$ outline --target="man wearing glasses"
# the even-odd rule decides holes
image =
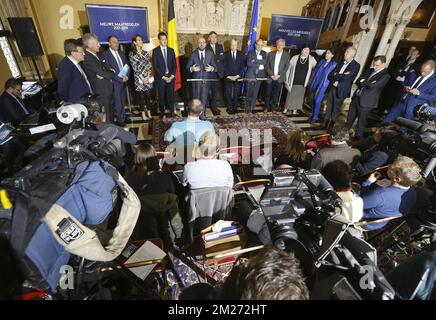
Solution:
[[[59,64],[57,76],[58,80],[58,95],[64,102],[75,103],[79,101],[85,95],[93,92],[89,81],[80,63],[85,60],[84,49],[81,42],[74,39],[69,39],[64,42],[64,48],[66,56]]]

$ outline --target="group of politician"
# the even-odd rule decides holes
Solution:
[[[186,66],[191,90],[191,98],[200,99],[206,108],[209,104],[214,115],[220,115],[217,103],[217,98],[222,87],[228,113],[235,113],[239,105],[243,86],[245,97],[245,111],[254,113],[261,86],[264,82],[264,110],[274,113],[278,110],[282,93],[287,94],[283,112],[295,114],[302,109],[308,87],[313,96],[311,125],[318,121],[323,99],[327,99],[327,106],[322,127],[331,129],[339,117],[344,100],[351,96],[353,82],[357,85],[349,109],[346,126],[351,128],[357,118],[357,135],[362,137],[368,113],[378,106],[381,92],[390,92],[391,109],[384,121],[389,122],[400,116],[412,118],[414,106],[424,103],[434,103],[436,94],[435,61],[427,60],[418,67],[414,64],[418,54],[416,47],[411,49],[392,78],[386,66],[386,57],[381,55],[374,57],[370,69],[364,71],[355,83],[361,66],[354,58],[357,50],[353,47],[346,48],[343,61],[335,62],[336,51],[328,48],[319,63],[311,54],[310,46],[303,46],[298,54],[291,57],[282,38],[276,41],[276,49],[268,53],[263,50],[264,42],[260,38],[246,55],[238,47],[238,42],[231,39],[229,51],[225,51],[215,32],[209,32],[208,41],[203,37],[198,37],[198,47],[190,55]],[[167,33],[158,33],[159,44],[150,54],[144,48],[141,35],[136,35],[132,40],[128,60],[116,36],[111,36],[108,40],[109,48],[101,54],[99,40],[95,34],[84,34],[82,41],[71,39],[65,41],[65,57],[58,66],[58,96],[65,102],[76,103],[85,93],[94,93],[105,110],[106,122],[113,122],[115,112],[118,124],[124,125],[130,121],[125,114],[126,92],[130,76],[134,77],[134,87],[143,120],[151,119],[151,94],[153,89],[157,90],[157,99],[161,117],[168,109],[171,116],[175,116],[175,87],[177,64],[175,52],[168,45]]]

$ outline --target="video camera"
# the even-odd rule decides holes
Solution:
[[[375,249],[361,238],[361,232],[341,214],[342,200],[321,173],[315,170],[305,171],[285,170],[272,171],[273,185],[265,190],[260,201],[260,205],[269,229],[272,243],[280,250],[292,251],[299,260],[307,279],[307,283],[314,299],[394,299],[395,291],[386,280],[381,272],[377,267],[377,254]],[[364,288],[360,287],[361,271],[365,268],[370,268],[374,277],[373,286]]]

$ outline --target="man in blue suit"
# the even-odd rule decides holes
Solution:
[[[169,48],[168,45],[167,34],[161,31],[158,35],[160,45],[153,50],[152,56],[155,73],[155,81],[157,85],[159,100],[159,106],[161,114],[163,115],[165,110],[165,105],[170,110],[171,114],[174,114],[175,96],[175,78],[177,69],[175,52],[173,48]],[[165,102],[167,97],[167,103]]]
[[[129,79],[128,74],[122,77],[119,77],[120,72],[122,71],[124,67],[127,63],[127,60],[124,52],[120,50],[119,39],[115,36],[108,37],[109,49],[103,52],[103,57],[104,59],[111,69],[115,71],[115,74],[113,78],[113,100],[112,102],[116,112],[117,117],[117,121],[120,126],[125,126],[126,123],[130,123],[131,121],[125,114],[125,105],[127,94],[127,82]]]
[[[81,64],[84,60],[85,55],[83,46],[81,42],[74,39],[67,39],[64,43],[64,50],[66,55],[59,64],[57,73],[58,83],[58,95],[64,102],[71,103],[76,103],[85,95],[92,92],[91,86]]]
[[[247,64],[246,79],[253,79],[247,82],[247,86],[246,103],[247,108],[250,112],[255,113],[256,102],[261,84],[261,81],[255,80],[261,78],[265,78],[265,66],[267,62],[267,53],[262,50],[264,42],[262,39],[258,39],[255,45],[255,49],[248,52],[247,57]]]
[[[344,61],[338,64],[334,70],[329,74],[328,79],[330,83],[327,93],[327,106],[324,124],[328,128],[329,132],[333,127],[340,113],[342,104],[346,98],[350,97],[352,85],[358,74],[360,69],[360,64],[354,60],[356,53],[356,49],[353,47],[348,47],[345,52]]]
[[[400,101],[383,120],[387,123],[392,122],[398,118],[396,117],[404,117],[408,119],[413,119],[414,108],[418,105],[426,103],[432,105],[436,100],[436,84],[435,65],[435,61],[431,60],[427,60],[421,65],[420,75],[416,74],[412,74],[405,82],[403,88],[403,93]]]
[[[241,51],[237,49],[238,45],[237,41],[233,39],[231,42],[231,50],[224,53],[224,65],[225,89],[225,97],[227,108],[228,114],[234,114],[239,103],[241,88],[240,82],[236,80],[243,78],[244,71],[245,67],[245,55]]]
[[[202,101],[204,107],[208,106],[207,105],[208,95],[210,87],[210,81],[201,81],[202,80],[216,79],[217,66],[213,52],[206,50],[206,41],[204,37],[200,37],[198,40],[198,49],[194,50],[191,54],[187,65],[187,69],[192,75],[192,79],[200,81],[194,81],[192,84],[193,99],[198,99]]]

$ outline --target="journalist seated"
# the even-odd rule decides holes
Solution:
[[[197,150],[197,161],[186,164],[183,175],[183,184],[190,187],[190,189],[197,189],[219,187],[225,187],[232,188],[234,184],[234,178],[231,166],[227,161],[215,159],[219,149],[219,138],[213,131],[207,131],[200,138]]]
[[[272,247],[268,247],[258,252],[255,256],[250,258],[245,264],[235,266],[226,280],[218,296],[219,299],[228,300],[309,300],[309,293],[299,262],[295,257],[293,253],[284,252]]]
[[[313,156],[306,150],[306,146],[308,139],[306,133],[300,129],[292,131],[288,134],[286,149],[286,154],[278,157],[273,165],[277,169],[289,167],[297,168],[301,168],[306,170],[310,169]]]
[[[6,123],[11,123],[15,127],[22,121],[27,117],[32,114],[32,111],[27,107],[22,99],[22,87],[23,83],[18,79],[11,78],[6,81],[5,86],[5,90],[0,97],[0,121]]]
[[[343,202],[342,207],[342,213],[350,222],[354,223],[360,221],[363,215],[363,200],[357,195],[353,191],[351,187],[351,169],[346,163],[340,160],[336,160],[327,164],[321,171],[323,175],[332,186]]]
[[[349,134],[347,128],[335,126],[332,132],[331,137],[331,146],[321,149],[315,156],[312,162],[312,169],[320,170],[328,163],[337,160],[342,160],[353,168],[359,160],[361,153],[360,151],[349,146],[347,142],[349,139]]]
[[[175,146],[186,146],[195,145],[199,143],[200,138],[206,131],[216,132],[212,123],[208,121],[200,120],[200,116],[204,109],[204,107],[201,101],[197,99],[195,99],[189,102],[188,109],[188,115],[187,119],[173,123],[169,130],[165,133],[165,141],[174,145]]]
[[[141,240],[155,238],[162,238],[165,248],[169,248],[174,245],[174,240],[180,238],[183,227],[177,204],[177,197],[175,194],[175,188],[170,175],[160,170],[159,160],[156,156],[154,148],[150,144],[138,145],[135,155],[134,166],[129,171],[126,176],[126,180],[130,186],[134,189],[141,201],[141,212],[133,234],[133,240]]]
[[[377,187],[371,191],[370,186],[378,180],[382,175],[378,172],[373,173],[362,185],[361,195],[364,205],[364,213],[363,220],[367,221],[393,217],[399,217],[408,214],[416,202],[416,191],[414,187],[421,179],[420,168],[416,162],[410,158],[403,156],[399,156],[389,168],[387,173],[390,181],[389,186],[383,187]],[[388,221],[373,224],[369,224],[364,227],[367,230],[374,230],[379,229],[386,225]]]

